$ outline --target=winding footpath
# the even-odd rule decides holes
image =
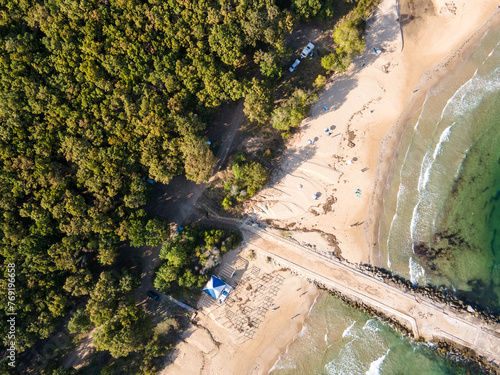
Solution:
[[[445,340],[473,350],[479,355],[484,357],[494,366],[498,368],[500,364],[500,324],[488,324],[483,320],[465,312],[457,312],[449,308],[445,303],[441,303],[388,284],[377,278],[360,270],[352,265],[317,253],[308,248],[277,234],[274,230],[255,223],[244,222],[240,227],[245,241],[250,248],[254,248],[262,255],[269,256],[282,266],[286,266],[308,278],[314,280],[351,298],[360,301],[393,318],[412,331],[416,339],[421,339],[431,341]]]

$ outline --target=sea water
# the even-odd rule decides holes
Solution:
[[[500,28],[488,30],[472,54],[462,57],[462,61],[439,83],[428,92],[423,106],[408,122],[400,144],[384,198],[384,212],[380,223],[378,264],[420,284],[430,283],[444,285],[469,300],[489,309],[498,311],[500,289]],[[270,373],[274,375],[313,374],[402,374],[456,374],[479,373],[465,365],[449,361],[425,344],[413,342],[384,323],[346,305],[336,298],[323,294],[318,300],[300,333],[281,356]]]
[[[496,28],[487,31],[473,53],[463,58],[456,68],[437,85],[429,90],[422,108],[407,123],[406,132],[403,136],[385,197],[384,212],[380,226],[379,239],[380,253],[377,261],[380,266],[388,268],[416,283],[444,285],[468,302],[493,311],[500,312],[500,80],[500,30]]]
[[[348,306],[340,300],[325,294],[321,295],[312,310],[302,330],[282,355],[270,372],[271,375],[374,375],[385,374],[404,375],[461,374],[474,373],[477,369],[464,366],[447,360],[426,344],[413,342],[384,323],[360,311]]]

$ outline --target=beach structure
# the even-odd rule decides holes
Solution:
[[[216,300],[222,303],[226,300],[232,288],[229,284],[226,283],[221,279],[211,274],[211,277],[203,289],[203,293],[204,292]]]

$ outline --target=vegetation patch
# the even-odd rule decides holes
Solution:
[[[224,185],[225,196],[222,202],[222,206],[224,210],[228,210],[237,202],[241,202],[253,196],[269,179],[269,171],[260,162],[247,160],[247,157],[241,153],[236,153],[231,165],[231,172],[227,180]]]
[[[208,280],[211,272],[219,263],[223,254],[230,250],[235,249],[241,240],[240,234],[232,233],[219,229],[206,230],[192,226],[187,226],[170,241],[163,246],[160,253],[160,257],[163,261],[156,273],[154,281],[155,288],[164,292],[178,297],[182,299],[186,296],[199,295],[200,289]]]

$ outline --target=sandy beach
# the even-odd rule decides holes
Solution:
[[[280,168],[271,181],[248,205],[247,211],[257,220],[270,220],[274,226],[291,230],[306,230],[317,236],[334,235],[344,258],[352,262],[376,262],[377,214],[382,207],[381,195],[405,120],[423,104],[427,90],[460,60],[470,46],[482,36],[491,22],[498,22],[497,1],[462,2],[449,10],[444,1],[435,0],[432,4],[425,1],[401,3],[402,34],[398,20],[398,12],[395,1],[386,0],[382,2],[368,23],[365,53],[355,59],[347,74],[332,77],[300,128],[300,132],[291,140]],[[382,53],[376,57],[372,48],[380,49]]]
[[[421,106],[428,89],[449,71],[481,37],[492,22],[499,22],[498,0],[449,2],[443,0],[403,2],[399,15],[395,0],[384,0],[368,22],[365,53],[354,60],[352,67],[345,75],[332,77],[297,133],[290,141],[279,169],[271,178],[271,182],[246,205],[248,215],[258,221],[268,220],[275,227],[292,231],[287,234],[302,244],[314,246],[320,251],[334,251],[351,262],[377,262],[377,215],[383,208],[382,195],[405,119]],[[259,268],[261,274],[282,275],[284,282],[273,303],[280,308],[267,314],[251,340],[236,343],[226,327],[210,315],[198,314],[197,325],[184,334],[184,340],[175,349],[161,374],[266,374],[302,327],[318,291],[303,279],[276,267],[257,252],[257,259],[248,262]],[[252,242],[242,244],[240,256],[248,260]],[[379,55],[374,55],[373,48],[381,50]]]
[[[297,333],[301,331],[304,322],[319,293],[316,287],[301,277],[291,274],[289,270],[282,270],[267,261],[263,255],[257,255],[256,259],[249,262],[249,267],[256,267],[260,269],[259,275],[270,275],[274,278],[281,277],[283,281],[277,294],[273,299],[272,304],[266,305],[267,312],[252,339],[247,340],[228,328],[225,320],[219,309],[224,309],[224,305],[209,314],[198,313],[194,326],[183,334],[183,340],[172,352],[167,359],[170,364],[160,374],[262,374],[267,373],[294,338]],[[225,257],[224,262],[228,263],[236,256],[249,257],[249,245],[244,244],[240,247],[246,249],[241,252],[235,251]],[[253,299],[252,293],[246,293],[245,298]],[[254,290],[257,282],[252,282]],[[242,290],[248,292],[248,286]],[[244,275],[249,274],[248,269]]]

